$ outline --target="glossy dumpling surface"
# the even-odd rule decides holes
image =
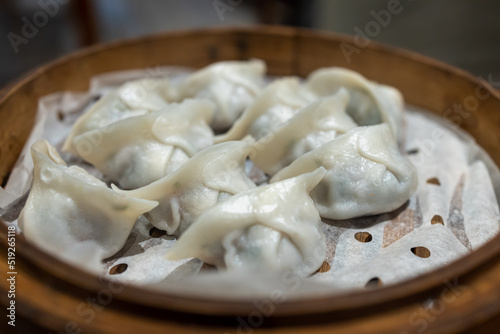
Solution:
[[[239,140],[250,134],[254,139],[260,139],[276,129],[308,104],[316,99],[316,96],[308,91],[303,89],[297,77],[288,77],[286,78],[278,79],[268,85],[261,93],[250,107],[246,109],[240,118],[236,121],[231,129],[226,134],[216,137],[216,142],[220,142],[232,140]]]
[[[172,172],[185,162],[196,153],[213,144],[213,133],[208,124],[213,116],[214,107],[212,102],[205,100],[194,100],[188,99],[180,103],[173,103],[162,109],[151,113],[122,120],[102,128],[93,130],[73,138],[73,146],[79,155],[97,168],[112,181],[118,183],[122,188],[131,189],[141,187],[159,179]]]
[[[326,240],[321,228],[321,219],[315,206],[308,194],[320,181],[326,172],[322,167],[318,170],[279,182],[242,192],[220,203],[200,216],[180,238],[177,244],[167,253],[167,258],[172,260],[192,257],[196,257],[219,268],[234,270],[274,269],[278,270],[291,269],[305,275],[311,274],[323,263],[326,250]]]
[[[92,245],[99,258],[103,259],[114,254],[122,248],[138,216],[154,208],[159,203],[151,201],[134,198],[114,192],[101,181],[90,175],[84,170],[76,166],[68,167],[60,157],[53,147],[45,140],[39,140],[32,147],[32,154],[34,162],[34,177],[32,187],[25,206],[19,218],[19,226],[27,240],[54,254],[74,252],[75,248],[82,249]]]
[[[144,187],[134,190],[123,192],[132,196],[160,202],[159,206],[145,215],[155,227],[166,231],[171,235],[181,235],[199,215],[219,202],[239,192],[256,187],[245,173],[245,161],[252,149],[252,142],[239,141],[223,143],[210,147],[198,153],[172,173]]]
[[[127,82],[115,90],[103,96],[84,113],[75,123],[63,146],[63,150],[76,154],[73,144],[73,138],[86,132],[106,126],[127,118],[141,115],[164,108],[169,103],[178,100],[176,89],[168,79],[160,79],[148,78]]]
[[[256,143],[256,153],[252,160],[259,168],[269,175],[273,175],[302,155],[330,141],[356,127],[357,125],[346,112],[346,107],[349,101],[349,94],[345,89],[341,88],[336,94],[316,100],[301,110],[281,126]]]
[[[318,96],[328,96],[334,93],[342,87],[348,90],[350,94],[350,101],[347,107],[347,112],[357,124],[362,126],[369,125],[374,125],[386,122],[397,139],[401,141],[402,133],[402,127],[404,108],[403,98],[400,92],[396,89],[392,87],[378,84],[370,81],[357,72],[343,68],[333,67],[331,68],[321,68],[311,73],[306,80],[304,84],[306,88]]]
[[[211,124],[214,129],[221,130],[228,129],[233,123],[238,118],[245,108],[252,104],[254,100],[264,85],[263,78],[267,67],[263,61],[254,59],[247,61],[228,61],[215,63],[204,68],[192,74],[182,82],[179,87],[179,91],[181,98],[203,98],[212,100],[216,106],[216,111]]]
[[[325,167],[328,172],[319,185],[311,192],[311,196],[314,200],[322,217],[333,219],[346,219],[392,211],[406,202],[417,187],[417,177],[415,168],[398,150],[396,142],[387,123],[373,126],[358,127],[312,151],[308,152],[280,171],[270,181],[275,182],[309,172],[321,166]]]

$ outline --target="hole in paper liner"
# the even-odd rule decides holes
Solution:
[[[62,111],[58,111],[57,116],[58,120],[61,122],[63,122],[65,118],[65,116],[63,112]]]
[[[321,273],[328,272],[331,268],[331,266],[325,261],[324,261],[321,266],[318,270],[317,272]]]
[[[420,151],[416,148],[412,149],[411,149],[406,152],[408,155],[412,155],[420,153],[418,152]]]
[[[428,184],[431,184],[439,186],[441,185],[439,179],[435,177],[431,178],[426,181]]]
[[[440,224],[444,226],[444,222],[442,217],[440,215],[436,215],[434,216],[433,216],[431,220],[431,224]]]
[[[159,228],[153,227],[152,227],[149,232],[149,235],[154,238],[158,238],[163,236],[166,235],[166,231],[158,229]]]
[[[411,252],[417,256],[422,258],[426,258],[430,257],[431,253],[430,250],[425,247],[419,246],[417,247],[415,247],[411,248]]]
[[[325,261],[323,261],[322,265],[312,274],[310,275],[312,276],[319,273],[323,273],[328,272],[331,268],[331,266]]]
[[[115,275],[120,274],[126,271],[128,267],[128,265],[124,263],[123,263],[116,265],[111,268],[110,267],[109,274],[111,275]]]
[[[381,280],[377,277],[375,277],[371,279],[366,283],[365,288],[369,289],[373,289],[379,287],[381,287],[383,284]]]
[[[366,243],[372,241],[372,235],[368,232],[357,232],[354,237],[356,237],[354,238],[360,242]]]

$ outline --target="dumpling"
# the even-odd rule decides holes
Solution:
[[[321,167],[316,170],[296,177],[239,193],[202,214],[180,238],[167,254],[167,260],[177,260],[192,257],[196,257],[207,263],[215,265],[219,268],[250,270],[259,269],[273,269],[280,270],[291,269],[305,276],[312,273],[320,267],[326,255],[326,240],[321,228],[321,219],[315,206],[308,194],[320,181],[327,172]]]
[[[312,151],[308,152],[280,171],[270,181],[275,182],[315,170],[318,166],[323,166],[329,171],[319,185],[311,192],[311,196],[319,210],[321,217],[332,219],[346,219],[392,211],[406,202],[417,187],[417,175],[414,166],[400,154],[395,140],[387,123],[373,126],[358,127]]]
[[[178,100],[176,89],[168,79],[158,79],[148,78],[128,82],[117,89],[105,95],[99,100],[75,122],[62,150],[77,154],[73,147],[73,138],[88,131],[107,126],[120,120],[135,116],[143,115],[163,108],[167,106],[169,102],[173,102]]]
[[[265,88],[250,107],[246,109],[230,130],[225,134],[216,137],[216,142],[221,142],[233,140],[239,140],[250,134],[255,139],[262,138],[277,128],[283,123],[289,119],[308,104],[318,97],[306,90],[301,86],[298,78],[294,77],[288,77],[276,80]]]
[[[265,137],[260,139],[256,144],[256,154],[251,157],[256,166],[269,175],[273,175],[302,155],[328,142],[354,128],[358,126],[347,113],[346,115],[346,107],[349,101],[349,94],[345,89],[341,88],[335,95],[316,100],[301,110],[279,128]]]
[[[87,132],[78,136],[73,139],[73,147],[82,158],[92,164],[111,180],[118,183],[122,188],[133,189],[143,186],[155,181],[172,172],[196,153],[213,144],[213,132],[207,123],[211,120],[214,110],[213,102],[205,100],[194,100],[188,99],[179,104],[173,103],[159,111],[122,120],[104,127]]]
[[[266,70],[266,64],[260,60],[254,59],[249,61],[228,61],[215,63],[204,68],[192,74],[179,84],[179,93],[182,98],[206,98],[212,100],[216,105],[216,112],[211,124],[214,129],[222,130],[228,129],[233,123],[238,118],[245,108],[251,104],[260,91],[264,84],[263,76]]]
[[[120,191],[131,196],[160,202],[159,206],[145,215],[152,224],[159,229],[166,230],[169,235],[179,235],[184,232],[195,219],[202,213],[213,206],[218,202],[226,199],[232,195],[257,186],[245,175],[245,161],[252,149],[253,142],[238,141],[219,144],[205,149],[194,156],[175,171],[159,180],[139,189],[128,191]]]
[[[351,98],[347,110],[348,113],[359,126],[374,125],[382,123],[387,123],[397,139],[400,140],[402,136],[401,132],[403,119],[404,107],[403,97],[399,91],[392,87],[378,84],[368,80],[360,74],[354,71],[342,68],[333,67],[319,69],[311,73],[304,84],[307,89],[319,96],[328,96],[332,94],[342,87],[346,88],[350,92]]]
[[[154,201],[139,199],[117,193],[107,187],[105,183],[88,174],[85,170],[76,166],[68,167],[53,147],[46,140],[39,140],[33,145],[31,150],[34,163],[34,175],[32,187],[24,207],[19,218],[19,226],[26,239],[53,254],[70,253],[78,249],[94,248],[101,260],[118,252],[123,246],[133,226],[140,215],[154,208],[158,203]]]

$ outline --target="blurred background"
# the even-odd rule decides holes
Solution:
[[[0,0],[0,88],[39,65],[83,47],[97,43],[167,31],[213,26],[271,24],[298,26],[326,30],[353,35],[365,34],[369,39],[414,51],[467,70],[486,79],[490,75],[494,81],[500,81],[500,1],[438,0],[433,1],[405,0],[310,0],[114,0]]]

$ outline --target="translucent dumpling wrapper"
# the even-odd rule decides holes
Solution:
[[[196,153],[213,144],[213,131],[208,125],[214,113],[214,104],[207,100],[194,100],[188,99],[180,103],[173,103],[159,111],[122,120],[102,128],[90,131],[78,136],[73,139],[73,146],[80,157],[92,164],[113,182],[117,182],[122,188],[131,189],[143,186],[155,181],[172,172],[185,162]]]
[[[307,89],[319,96],[328,96],[334,93],[342,87],[346,88],[349,92],[351,97],[347,109],[348,113],[358,125],[364,126],[369,125],[374,125],[382,123],[387,123],[396,138],[400,141],[403,136],[402,132],[403,124],[404,102],[401,93],[396,89],[392,87],[375,83],[368,80],[360,74],[354,71],[342,68],[333,67],[319,69],[311,73],[304,84]]]
[[[240,141],[223,143],[210,147],[198,153],[172,173],[144,187],[134,190],[122,192],[135,197],[156,201],[160,203],[156,208],[145,215],[153,226],[166,231],[170,235],[181,235],[197,217],[209,208],[233,195],[256,186],[245,173],[245,161],[252,149],[253,142]]]
[[[414,167],[398,150],[396,142],[387,123],[373,126],[358,127],[312,151],[308,152],[280,171],[270,180],[276,182],[312,171],[321,166],[325,167],[328,172],[319,185],[310,193],[319,211],[322,218],[345,219],[388,212],[396,209],[406,202],[417,187],[417,175]]]
[[[154,208],[158,203],[154,201],[139,199],[116,193],[104,183],[77,166],[68,167],[53,147],[46,140],[39,140],[32,147],[32,155],[34,163],[34,175],[32,187],[25,206],[19,217],[19,226],[27,240],[37,245],[41,248],[55,255],[64,254],[66,258],[71,254],[80,253],[84,250],[92,254],[83,258],[95,258],[104,259],[116,253],[123,247],[128,236],[138,217],[142,214]]]
[[[296,114],[289,120],[280,127],[259,140],[256,144],[255,156],[252,159],[256,166],[269,175],[273,175],[302,155],[330,141],[358,126],[346,112],[346,107],[349,101],[349,94],[346,90],[342,88],[334,95],[320,99],[310,104]]]
[[[179,91],[181,98],[204,98],[212,100],[216,106],[216,112],[211,124],[214,129],[221,130],[228,129],[233,123],[238,118],[245,108],[252,104],[254,100],[264,85],[264,76],[266,69],[266,64],[260,60],[255,59],[247,61],[228,61],[215,63],[204,68],[192,74],[180,83]]]
[[[130,117],[142,115],[164,108],[170,103],[178,100],[176,88],[172,85],[168,79],[147,78],[128,82],[115,90],[103,96],[84,113],[75,123],[63,146],[63,150],[76,154],[76,151],[73,146],[73,138],[86,132],[103,127],[107,126],[116,122]]]
[[[244,112],[227,133],[216,137],[216,142],[221,142],[233,140],[239,140],[249,135],[256,139],[264,137],[276,129],[283,123],[287,121],[301,109],[317,98],[317,96],[301,87],[298,77],[286,77],[288,78],[278,79],[268,85],[259,95],[253,104],[248,108]]]
[[[166,255],[168,260],[176,260],[192,257],[196,257],[207,263],[231,270],[257,270],[261,269],[292,270],[304,276],[311,274],[322,265],[326,252],[326,240],[321,228],[321,219],[315,206],[308,194],[320,181],[327,172],[322,167],[310,173],[239,193],[202,214],[180,238],[177,243]]]

